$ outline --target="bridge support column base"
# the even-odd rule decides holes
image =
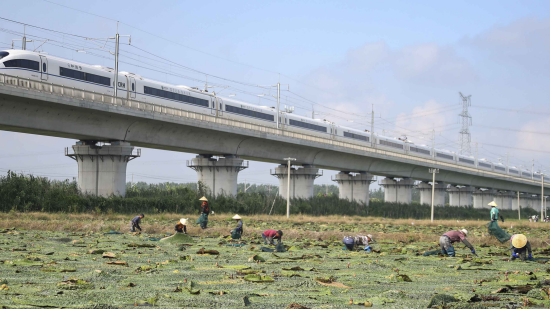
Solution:
[[[188,167],[194,169],[197,173],[198,182],[206,186],[206,190],[215,197],[221,195],[232,196],[236,196],[237,192],[237,187],[238,173],[242,170],[248,167],[248,160],[245,164],[244,160],[232,155],[227,155],[223,157],[215,158],[211,155],[198,155],[190,161],[186,162]]]
[[[391,203],[395,203],[410,204],[412,200],[412,189],[414,185],[414,180],[409,178],[404,178],[400,180],[396,180],[391,178],[384,178],[379,184],[384,187],[384,194],[385,202]]]
[[[74,153],[70,154],[67,147],[65,155],[77,161],[78,165],[78,186],[82,193],[107,197],[113,195],[124,196],[126,192],[126,174],[127,162],[140,156],[139,148],[136,155],[133,154],[134,147],[130,143],[118,141],[111,141],[109,145],[97,145],[97,141],[80,141],[72,146]]]
[[[432,195],[432,185],[427,182],[420,182],[417,186],[417,188],[420,192],[420,204],[431,205]],[[434,193],[434,206],[445,206],[445,195],[447,187],[445,183],[440,182],[435,184]]]
[[[319,174],[319,169],[311,165],[304,165],[301,167],[291,167],[290,174],[290,198],[303,198],[305,199],[313,197],[314,191],[314,180],[323,174]],[[271,174],[279,179],[279,195],[284,198],[287,198],[288,176],[288,165],[280,165],[270,172]]]
[[[369,206],[369,189],[370,185],[373,181],[373,175],[366,173],[361,173],[353,174],[344,171],[337,174],[331,179],[339,184],[339,195],[340,199],[347,199],[351,201],[355,201],[359,203]]]
[[[449,205],[456,207],[469,206],[473,205],[473,200],[472,195],[474,188],[470,186],[459,187],[457,186],[450,186],[447,190],[449,197]]]

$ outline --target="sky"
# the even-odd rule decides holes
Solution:
[[[20,0],[3,2],[0,23],[0,49],[10,48],[13,39],[21,39],[23,26],[5,19],[58,31],[53,32],[31,27],[25,29],[28,37],[35,40],[26,48],[87,63],[114,67],[112,42],[82,39],[113,37],[119,20],[119,34],[131,36],[131,45],[121,44],[120,69],[173,84],[203,87],[207,84],[220,95],[232,95],[236,99],[255,104],[273,106],[275,88],[266,86],[283,83],[282,104],[295,107],[295,113],[329,120],[362,130],[371,128],[371,110],[375,111],[374,132],[393,137],[405,136],[412,142],[460,152],[458,141],[462,103],[459,94],[471,95],[471,155],[526,168],[550,172],[550,105],[548,101],[550,94],[550,2],[544,1],[278,1],[141,1]],[[74,140],[0,131],[0,172],[12,170],[59,179],[77,177],[77,164],[64,155],[64,149],[74,144]],[[142,157],[129,163],[127,180],[154,182],[196,182],[196,173],[185,165],[195,154],[181,153],[142,148]],[[250,167],[239,174],[239,182],[278,185],[278,180],[269,174],[274,164],[250,162]],[[338,171],[326,171],[315,184],[333,184],[330,177]],[[14,41],[17,49],[21,41]]]

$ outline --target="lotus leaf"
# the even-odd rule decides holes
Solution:
[[[275,280],[269,276],[265,275],[251,274],[247,275],[243,278],[243,279],[247,281],[256,282],[274,282]]]

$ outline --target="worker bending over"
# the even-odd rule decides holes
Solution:
[[[186,226],[188,221],[188,219],[186,219],[182,218],[175,226],[175,232],[178,233],[183,233],[187,234]]]
[[[471,253],[476,254],[474,247],[465,239],[469,231],[463,229],[459,231],[450,231],[443,234],[440,238],[439,242],[441,249],[441,254],[446,254],[450,257],[455,257],[455,250],[452,244],[457,242],[461,242],[465,244],[471,251]]]
[[[144,214],[140,214],[140,215],[133,218],[130,223],[130,231],[132,232],[136,232],[136,227],[141,232],[142,230],[139,224],[140,224],[142,218],[144,218]]]
[[[237,213],[236,215],[232,217],[232,219],[237,221],[237,227],[231,231],[231,235],[232,239],[240,239],[243,233],[243,222],[241,218]]]
[[[372,248],[370,247],[369,242],[374,242],[373,237],[371,234],[366,235],[368,236],[364,236],[358,235],[354,237],[350,236],[348,236],[344,237],[343,242],[347,249],[351,251],[355,250],[357,248],[355,247],[364,246],[364,251],[371,252]]]
[[[511,251],[512,253],[511,260],[516,260],[514,259],[519,258],[523,261],[528,260],[533,261],[532,252],[531,246],[525,235],[521,234],[515,234],[510,238],[511,246]],[[526,257],[526,253],[528,253],[528,257]]]
[[[275,245],[274,240],[275,239],[277,239],[279,244],[280,242],[281,244],[281,239],[283,235],[283,232],[280,230],[277,231],[273,230],[267,230],[261,234],[264,240],[264,244],[273,245]]]

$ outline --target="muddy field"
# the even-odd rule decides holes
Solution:
[[[344,219],[324,222],[286,221],[274,226],[271,220],[245,219],[245,235],[242,241],[229,240],[229,231],[233,224],[228,218],[220,216],[210,222],[209,232],[202,234],[196,226],[190,229],[191,238],[173,242],[159,241],[166,233],[129,234],[126,229],[78,232],[26,230],[19,227],[0,230],[0,304],[5,308],[118,308],[138,306],[157,306],[163,308],[243,308],[333,308],[371,306],[377,308],[425,308],[431,304],[446,306],[441,308],[498,308],[549,307],[550,264],[546,264],[550,251],[547,241],[547,225],[541,224],[509,228],[509,233],[525,233],[534,244],[535,262],[508,261],[507,244],[499,244],[487,234],[482,223],[462,223],[438,225],[387,222],[372,224],[352,223]],[[436,250],[438,237],[449,229],[465,228],[470,230],[471,240],[480,257],[473,257],[463,245],[457,245],[457,257],[423,256],[426,251]],[[340,236],[366,232],[374,234],[377,241],[374,245],[375,252],[351,252],[343,249]],[[281,228],[290,235],[282,240],[288,252],[263,252],[262,248],[275,248],[263,244],[259,232],[270,227]],[[147,225],[164,226],[168,232],[175,221],[171,218],[145,218],[143,224],[147,232]],[[127,222],[115,217],[108,226],[127,226]]]

